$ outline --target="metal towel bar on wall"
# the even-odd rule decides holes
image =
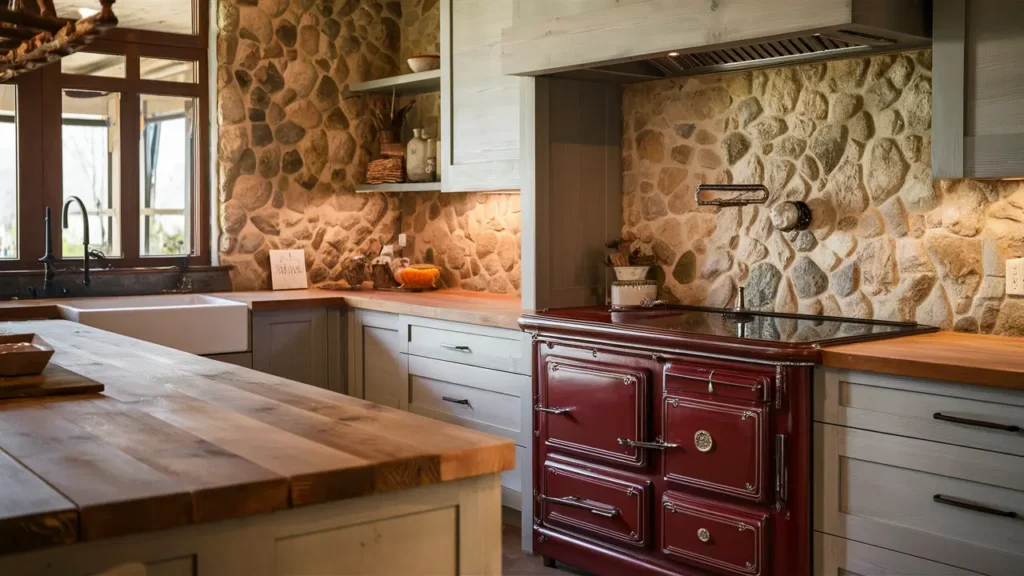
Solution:
[[[743,206],[753,204],[766,204],[770,197],[769,191],[764,185],[758,184],[703,184],[698,187],[695,195],[696,203],[701,206]],[[706,192],[718,192],[736,194],[732,197],[703,199],[702,195]]]

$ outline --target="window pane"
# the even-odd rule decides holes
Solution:
[[[70,74],[117,78],[125,78],[126,71],[125,56],[83,52],[78,53],[61,58],[61,71],[65,74]]]
[[[197,62],[142,57],[140,61],[140,77],[144,80],[153,80],[194,84],[198,82],[198,66]]]
[[[145,95],[141,97],[142,129],[140,177],[140,254],[146,256],[190,254],[192,234],[191,220],[195,165],[197,101],[190,98]]]
[[[90,247],[111,256],[121,256],[119,215],[120,209],[120,99],[117,93],[65,90],[63,94],[62,136],[63,166],[63,195],[65,200],[73,195],[79,197],[85,205],[89,215]],[[83,253],[83,227],[79,207],[74,203],[69,211],[69,228],[63,231],[63,257],[81,257]]]
[[[0,259],[16,259],[18,255],[18,166],[17,133],[15,120],[16,104],[16,87],[12,85],[0,85]]]

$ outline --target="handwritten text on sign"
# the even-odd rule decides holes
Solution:
[[[308,287],[304,254],[303,250],[270,250],[270,256],[273,290],[292,289],[303,289]]]

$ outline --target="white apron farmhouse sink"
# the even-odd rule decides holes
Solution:
[[[79,299],[57,305],[64,319],[183,351],[201,355],[241,352],[248,350],[249,321],[247,304],[203,295],[166,295]]]

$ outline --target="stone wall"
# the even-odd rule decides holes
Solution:
[[[738,286],[747,286],[747,305],[761,309],[921,322],[961,331],[1024,335],[1024,299],[1005,296],[1004,259],[1024,256],[1024,185],[1018,182],[952,181],[932,182],[930,168],[931,91],[930,50],[723,75],[660,81],[629,86],[624,91],[624,236],[640,240],[660,258],[664,298],[691,304],[732,305]],[[699,183],[765,183],[773,196],[768,206],[721,208],[695,206],[694,192]],[[781,200],[805,200],[815,215],[810,231],[781,234],[770,225],[768,209]]]
[[[358,255],[377,256],[383,244],[396,243],[399,229],[409,232],[411,245],[405,254],[443,267],[446,286],[504,293],[519,291],[519,197],[504,195],[356,194],[354,190],[376,150],[377,131],[369,115],[370,98],[342,98],[347,84],[409,72],[405,59],[412,54],[439,53],[440,18],[438,0],[338,0],[325,2],[273,0],[222,0],[219,7],[218,74],[220,262],[234,266],[232,281],[235,290],[269,289],[269,251],[273,249],[303,249],[311,285],[339,279],[344,258]],[[405,136],[411,136],[410,127],[424,127],[435,139],[439,132],[440,102],[436,95],[420,95],[410,114]]]
[[[442,268],[442,279],[446,287],[505,294],[520,294],[521,224],[520,196],[513,194],[456,193],[452,194],[430,193],[426,194],[409,194],[402,197],[402,231],[407,235],[408,245],[402,253],[417,262],[433,263]]]
[[[368,97],[341,98],[347,84],[398,74],[401,37],[402,4],[398,1],[342,0],[330,2],[271,0],[222,0],[219,7],[218,87],[221,224],[220,262],[236,266],[232,276],[235,289],[253,289],[269,287],[269,250],[280,248],[304,249],[311,283],[316,284],[337,276],[341,259],[356,254],[377,254],[382,244],[394,241],[400,224],[398,198],[379,194],[357,194],[353,191],[373,153],[376,131],[368,112]]]

